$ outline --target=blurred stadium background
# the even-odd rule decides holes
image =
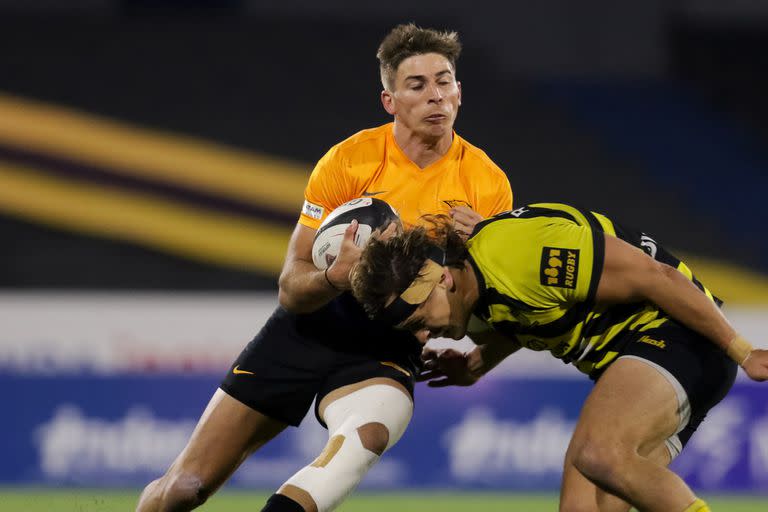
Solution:
[[[458,67],[464,100],[456,131],[483,149],[509,174],[517,205],[539,200],[573,201],[645,229],[684,255],[712,290],[726,301],[726,312],[748,337],[765,347],[768,312],[768,245],[765,195],[768,188],[768,3],[745,0],[648,0],[641,2],[542,0],[535,2],[390,1],[378,4],[337,0],[318,2],[238,0],[71,0],[67,2],[0,0],[0,373],[7,409],[0,427],[0,510],[127,510],[133,506],[139,487],[162,472],[182,447],[222,373],[276,305],[276,277],[313,163],[333,144],[359,130],[389,121],[378,101],[377,43],[394,24],[405,21],[459,30],[466,48]],[[555,510],[562,456],[589,383],[573,370],[543,355],[526,353],[510,361],[472,389],[418,390],[416,415],[406,435],[365,480],[362,491],[342,510],[421,510],[426,506],[457,510]],[[768,511],[768,392],[741,378],[731,394],[712,414],[674,468],[723,511]],[[309,416],[301,429],[288,431],[241,467],[222,497],[215,497],[203,510],[255,509],[266,494],[314,456],[325,442],[325,431]]]

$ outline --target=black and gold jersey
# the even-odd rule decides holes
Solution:
[[[525,347],[537,351],[546,350],[588,374],[597,373],[617,357],[627,336],[616,336],[629,331],[640,333],[664,324],[669,318],[656,305],[647,302],[609,305],[597,305],[594,299],[603,266],[605,236],[615,236],[646,252],[649,256],[674,267],[690,279],[712,299],[717,300],[693,275],[688,266],[672,255],[647,234],[622,228],[603,215],[563,204],[538,203],[500,214],[480,223],[467,243],[471,261],[479,281],[480,297],[475,313],[500,333],[515,337]]]

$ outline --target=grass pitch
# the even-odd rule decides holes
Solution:
[[[354,494],[339,508],[338,512],[422,512],[426,510],[439,510],[443,512],[508,512],[512,511],[529,512],[557,512],[557,496],[553,494],[532,495],[492,493],[458,493],[453,491],[425,493],[398,492],[375,494],[363,492]],[[69,490],[0,488],[0,512],[125,512],[134,510],[139,491],[111,490]],[[217,494],[205,505],[197,510],[205,512],[232,512],[246,510],[259,510],[270,493],[247,492],[226,490]],[[768,497],[712,497],[704,496],[714,512],[768,512]]]

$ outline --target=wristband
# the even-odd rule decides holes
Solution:
[[[327,273],[329,268],[327,266],[324,271],[324,275],[327,282],[330,286],[332,288],[336,291],[340,291],[339,292],[343,291],[343,290],[335,286],[330,280]]]
[[[727,355],[741,366],[753,350],[753,346],[741,335],[737,334],[729,343],[726,349]]]

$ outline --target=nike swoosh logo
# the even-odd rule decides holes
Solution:
[[[363,192],[362,196],[367,197],[373,196],[387,192],[388,191],[378,191],[370,192],[366,191],[364,192]]]
[[[244,370],[240,370],[238,365],[232,370],[233,374],[239,375],[240,374],[254,375],[254,373],[249,371]]]

